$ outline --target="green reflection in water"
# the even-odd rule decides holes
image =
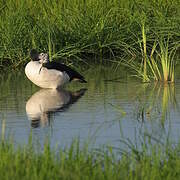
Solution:
[[[137,115],[138,119],[140,119],[143,121],[146,119],[160,119],[162,124],[163,125],[166,119],[169,118],[170,114],[170,113],[174,108],[174,110],[178,110],[178,103],[176,97],[175,88],[175,84],[171,83],[167,84],[156,83],[154,84],[144,84],[143,83],[142,88],[139,89],[137,97],[137,102],[138,100],[137,107],[138,112]]]
[[[142,122],[146,119],[155,119],[160,116],[162,124],[164,123],[171,109],[177,108],[178,104],[176,98],[175,88],[176,84],[165,84],[155,83],[157,84],[140,83],[130,76],[127,69],[114,69],[107,67],[96,66],[96,68],[92,68],[87,70],[84,74],[88,82],[86,85],[75,82],[69,84],[65,87],[67,90],[74,91],[78,90],[82,88],[87,88],[86,96],[85,100],[87,105],[91,102],[95,107],[99,103],[104,102],[104,107],[105,109],[109,107],[109,105],[118,110],[126,117],[127,113],[132,113],[123,105],[126,103],[134,107],[134,118],[141,119]],[[20,113],[24,108],[29,98],[36,92],[41,89],[36,86],[25,77],[24,71],[20,71],[18,72],[14,72],[3,74],[1,74],[0,79],[0,109],[12,110]]]

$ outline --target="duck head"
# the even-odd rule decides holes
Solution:
[[[39,54],[36,49],[32,49],[30,52],[30,57],[32,61],[39,61],[42,65],[44,63],[48,63],[49,61],[49,55],[46,53],[41,53]]]
[[[50,62],[49,61],[49,55],[46,53],[40,53],[38,57],[39,58],[39,62],[42,64]]]

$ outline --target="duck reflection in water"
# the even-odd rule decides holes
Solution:
[[[45,126],[50,124],[50,117],[57,112],[62,112],[68,109],[71,105],[75,103],[83,96],[87,89],[81,89],[77,91],[73,92],[68,91],[63,89],[55,90],[57,89],[41,89],[30,97],[26,104],[26,112],[28,116],[31,121],[31,126],[34,128],[41,126],[39,125]]]

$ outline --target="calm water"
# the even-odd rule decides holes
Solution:
[[[119,146],[122,139],[128,139],[132,142],[137,144],[141,142],[143,132],[164,142],[168,136],[172,141],[177,142],[180,136],[180,121],[179,117],[180,113],[179,109],[180,95],[180,82],[173,85],[153,84],[143,84],[137,81],[130,79],[125,73],[121,74],[111,71],[110,70],[92,70],[87,72],[86,77],[89,84],[84,84],[74,83],[70,84],[60,91],[41,89],[32,84],[25,76],[24,72],[9,73],[1,75],[0,90],[0,136],[7,136],[12,135],[15,142],[21,144],[28,143],[29,136],[32,132],[32,137],[34,142],[38,141],[41,145],[48,137],[51,141],[52,146],[58,145],[61,146],[70,145],[73,139],[78,137],[81,143],[85,141],[95,146],[103,145],[107,145]],[[106,81],[111,79],[113,81]]]

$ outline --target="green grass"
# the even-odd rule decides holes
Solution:
[[[158,37],[169,38],[170,47],[173,44],[179,45],[180,4],[178,0],[171,0],[167,1],[163,0],[156,1],[128,0],[79,0],[63,0],[59,1],[51,0],[31,0],[27,1],[21,0],[0,0],[0,66],[4,67],[7,65],[16,68],[25,64],[28,60],[28,53],[31,48],[36,48],[41,51],[45,51],[49,52],[51,58],[60,58],[66,63],[76,66],[83,63],[105,63],[110,60],[117,63],[117,61],[132,59],[140,59],[141,55],[141,49],[138,41],[142,39],[142,21],[147,26],[144,30],[146,34],[146,53],[149,53]]]
[[[147,144],[142,144],[141,150],[139,150],[129,141],[124,142],[130,150],[124,150],[121,154],[121,159],[118,152],[114,153],[112,148],[102,148],[95,150],[88,151],[87,146],[81,147],[81,149],[78,141],[73,141],[73,142],[70,148],[63,149],[51,149],[48,143],[45,144],[43,150],[38,152],[32,145],[31,143],[20,147],[14,146],[12,141],[8,142],[2,140],[0,144],[0,152],[1,156],[0,163],[0,179],[50,179],[121,179],[180,179],[180,145],[174,146],[169,145],[167,146],[159,146],[160,143],[155,142],[155,145],[147,146]]]
[[[175,55],[179,45],[175,44],[175,45],[170,43],[169,40],[169,36],[168,39],[160,37],[159,36],[157,40],[155,40],[153,44],[152,49],[149,49],[149,55],[147,52],[147,40],[145,25],[143,21],[142,26],[142,40],[143,41],[139,40],[141,49],[142,56],[142,60],[140,64],[138,61],[132,62],[132,60],[131,60],[126,64],[130,67],[135,70],[136,74],[137,77],[142,79],[143,82],[158,81],[164,82],[165,83],[170,82],[174,82],[175,78],[174,76],[175,72],[175,64],[177,64]]]

